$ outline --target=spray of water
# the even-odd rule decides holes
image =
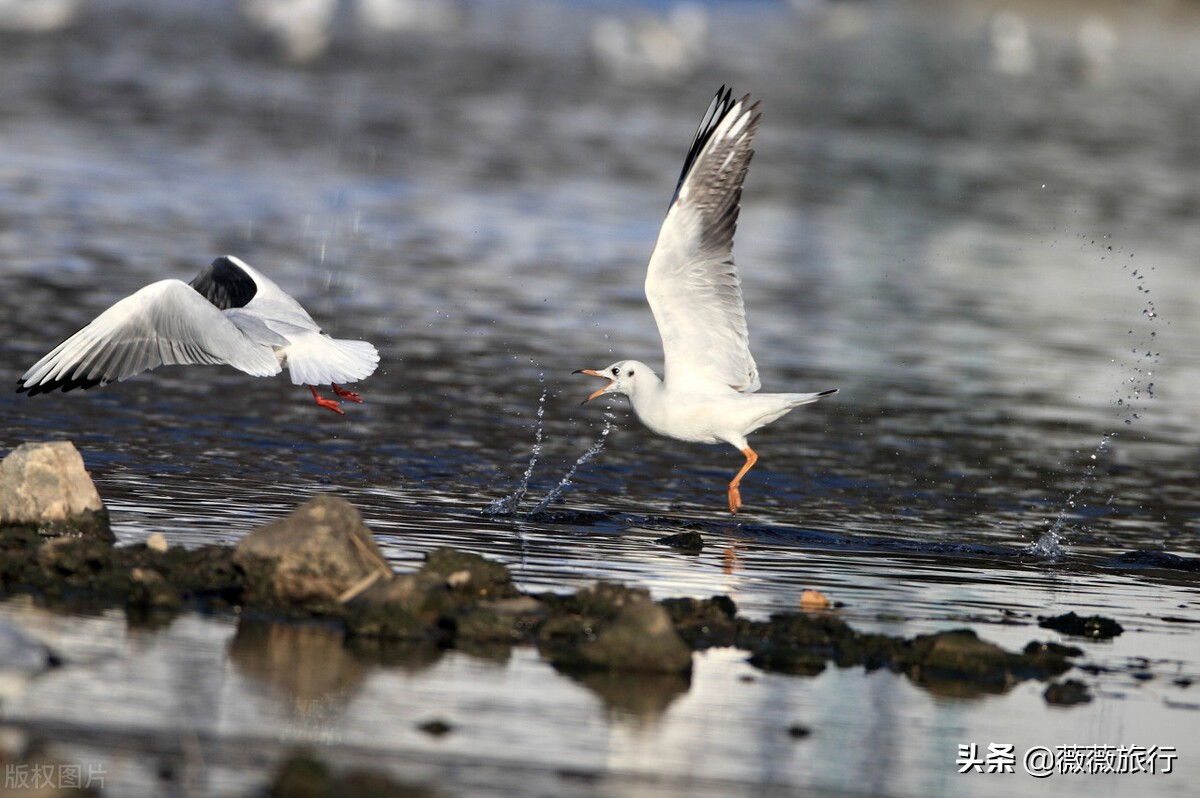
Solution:
[[[587,463],[602,450],[607,437],[613,428],[613,421],[614,417],[611,411],[606,411],[604,418],[604,425],[599,437],[592,445],[575,463],[550,492],[528,513],[527,517],[533,518],[539,515],[571,485],[571,481],[579,467]]]
[[[1159,361],[1159,353],[1151,349],[1157,334],[1158,315],[1153,300],[1147,299],[1142,314],[1149,327],[1131,350],[1133,357],[1132,365],[1122,363],[1120,367],[1129,369],[1129,375],[1116,392],[1114,403],[1118,410],[1118,420],[1128,427],[1141,418],[1143,403],[1154,398],[1153,369]],[[1062,547],[1063,531],[1069,515],[1082,505],[1080,497],[1093,480],[1101,458],[1107,454],[1111,443],[1120,434],[1114,430],[1103,434],[1075,488],[1068,496],[1056,518],[1038,540],[1025,549],[1028,554],[1055,559],[1061,558],[1065,553]],[[1134,268],[1129,275],[1135,280],[1138,292],[1146,296],[1150,293],[1144,284],[1145,273]],[[1138,335],[1131,328],[1129,336]],[[1130,271],[1127,262],[1123,270]]]
[[[544,432],[545,403],[548,392],[543,388],[536,413],[535,438],[529,461],[518,486],[511,494],[492,501],[482,510],[483,514],[492,517],[517,515],[521,503],[527,494],[532,477],[542,452]],[[525,517],[533,518],[539,515],[569,487],[577,470],[601,452],[607,438],[614,426],[614,414],[610,411],[605,411],[604,426],[598,438],[576,461],[554,487]],[[544,375],[539,374],[539,382],[544,382]]]
[[[541,453],[543,441],[545,402],[548,393],[544,387],[539,400],[536,416],[535,440],[529,461],[518,487],[512,494],[493,501],[483,510],[484,514],[490,516],[508,516],[515,515],[520,503],[526,494],[534,470]],[[544,375],[539,375],[539,381],[544,383]]]
[[[1062,533],[1068,514],[1075,511],[1079,503],[1079,497],[1092,481],[1101,457],[1107,453],[1110,442],[1117,436],[1117,432],[1108,432],[1103,435],[1097,449],[1090,455],[1090,460],[1074,490],[1069,494],[1057,517],[1039,540],[1026,548],[1026,553],[1042,557],[1057,559],[1063,556],[1064,552],[1061,545]]]

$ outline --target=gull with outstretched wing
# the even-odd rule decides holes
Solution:
[[[341,414],[340,402],[321,397],[314,386],[328,384],[339,398],[361,403],[361,396],[340,386],[363,379],[375,371],[380,357],[374,346],[364,341],[335,339],[324,333],[299,303],[256,269],[233,256],[222,256],[200,272],[189,284],[172,278],[152,283],[112,306],[41,359],[18,380],[17,390],[31,396],[56,390],[86,389],[125,379],[159,366],[178,364],[224,364],[254,376],[272,376],[288,368],[293,384],[308,386],[317,405]]]
[[[609,379],[609,384],[591,394],[585,402],[607,393],[626,394],[637,417],[655,433],[680,440],[712,444],[725,442],[739,449],[747,459],[728,486],[728,503],[731,514],[741,508],[740,482],[758,458],[745,437],[797,407],[836,393],[837,389],[811,393],[755,393],[762,385],[750,348],[740,281],[732,251],[743,183],[753,153],[752,140],[760,120],[757,103],[749,105],[749,95],[735,101],[730,90],[721,87],[701,122],[686,158],[677,187],[648,266],[645,291],[663,343],[664,373],[662,378],[641,361],[622,360],[600,370],[583,369],[577,372]]]

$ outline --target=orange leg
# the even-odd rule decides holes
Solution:
[[[309,386],[310,390],[315,401],[318,406],[331,410],[339,414],[344,414],[344,410],[341,410],[340,405],[337,401],[326,399],[320,396],[314,386]]]
[[[728,490],[728,499],[731,514],[736,514],[738,510],[742,505],[739,488],[741,480],[746,473],[752,468],[757,461],[758,456],[748,445],[742,452],[746,458],[746,462],[730,483]]]
[[[331,383],[332,391],[339,397],[346,400],[358,403],[363,403],[361,396],[357,393],[343,388],[335,383]]]

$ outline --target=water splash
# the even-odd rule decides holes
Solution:
[[[592,445],[575,463],[552,490],[527,514],[527,518],[534,518],[539,515],[571,485],[571,481],[579,467],[587,463],[602,450],[607,437],[614,427],[614,414],[610,411],[606,411],[604,417],[604,425],[599,437]]]
[[[489,517],[515,515],[521,502],[528,491],[529,484],[542,450],[544,429],[545,402],[547,397],[547,390],[543,388],[538,404],[536,415],[535,440],[529,461],[518,487],[512,494],[492,501],[482,512]],[[539,374],[539,382],[544,382],[544,374]]]
[[[1128,427],[1141,418],[1145,401],[1154,400],[1153,367],[1159,363],[1159,353],[1150,348],[1157,334],[1158,315],[1153,300],[1147,299],[1141,315],[1146,319],[1148,328],[1130,351],[1135,356],[1132,365],[1121,363],[1120,368],[1129,368],[1129,375],[1115,393],[1114,404],[1118,409],[1117,419]],[[1101,458],[1108,453],[1110,444],[1120,434],[1114,430],[1103,434],[1075,489],[1068,495],[1057,517],[1039,539],[1024,550],[1027,554],[1059,560],[1065,553],[1061,543],[1068,515],[1084,505],[1079,498],[1092,481]],[[1130,273],[1139,293],[1146,295],[1150,293],[1144,284],[1145,273],[1134,268]],[[1137,332],[1132,329],[1127,333],[1133,337]],[[1122,269],[1130,270],[1127,262]]]
[[[516,516],[521,504],[528,492],[530,483],[543,449],[545,406],[548,391],[543,387],[536,414],[535,440],[528,463],[517,488],[510,494],[489,503],[481,512],[488,517]],[[604,415],[604,425],[598,438],[576,461],[567,472],[542,500],[524,516],[530,519],[538,516],[572,484],[572,480],[578,469],[602,451],[607,437],[614,427],[615,414],[609,409]],[[544,374],[539,374],[539,382],[544,382]]]
[[[1063,529],[1066,523],[1068,513],[1074,512],[1079,504],[1079,497],[1092,481],[1101,457],[1107,454],[1110,442],[1119,434],[1115,432],[1108,432],[1103,435],[1096,449],[1091,455],[1090,460],[1074,490],[1068,496],[1056,519],[1038,541],[1025,548],[1025,553],[1041,557],[1058,559],[1064,556],[1065,552],[1061,545]]]

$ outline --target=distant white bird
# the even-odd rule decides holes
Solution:
[[[708,15],[702,6],[694,3],[684,3],[673,7],[665,18],[647,15],[631,19],[618,16],[604,16],[597,21],[589,38],[592,56],[610,77],[622,83],[635,84],[678,81],[693,73],[701,64],[710,50],[707,46],[709,30]]]
[[[1104,16],[1089,16],[1080,23],[1076,36],[1073,64],[1076,74],[1088,84],[1099,85],[1107,83],[1112,76],[1120,40],[1116,26]]]
[[[369,36],[394,36],[407,33],[438,34],[451,32],[464,26],[468,20],[467,11],[458,0],[358,0],[355,6],[355,16],[359,28]]]
[[[990,51],[990,64],[993,71],[997,73],[1015,76],[1023,76],[1032,73],[1036,67],[1036,53],[1030,33],[1029,26],[1024,17],[1014,11],[1004,10],[992,17],[988,25],[988,32]]]
[[[81,0],[0,0],[0,30],[23,33],[45,33],[63,29],[77,20],[82,3]]]
[[[609,392],[627,395],[638,418],[655,433],[680,440],[712,444],[726,442],[741,450],[747,460],[728,486],[728,507],[733,514],[741,507],[740,481],[758,459],[745,436],[799,406],[836,393],[837,389],[815,393],[755,394],[760,385],[757,367],[748,347],[748,333],[739,279],[732,252],[742,186],[753,153],[751,142],[761,117],[757,103],[749,107],[749,95],[733,102],[730,91],[721,87],[706,113],[691,144],[674,196],[649,263],[644,289],[663,341],[665,368],[663,380],[641,361],[621,360],[601,370],[576,371],[609,379],[609,384],[588,396],[585,402]]]
[[[361,403],[360,396],[338,385],[364,379],[375,371],[380,356],[374,346],[367,342],[334,339],[324,333],[299,303],[261,273],[233,256],[218,257],[189,283],[170,278],[149,285],[118,302],[42,358],[19,379],[17,391],[34,395],[55,390],[85,389],[125,379],[161,365],[188,364],[226,364],[254,376],[272,376],[287,368],[295,385],[308,385],[317,405],[342,414],[339,401],[321,398],[315,386],[329,383],[337,397]]]
[[[244,19],[254,28],[268,35],[275,41],[284,60],[294,64],[308,63],[323,55],[328,49],[331,42],[338,0],[241,0],[240,7]]]

